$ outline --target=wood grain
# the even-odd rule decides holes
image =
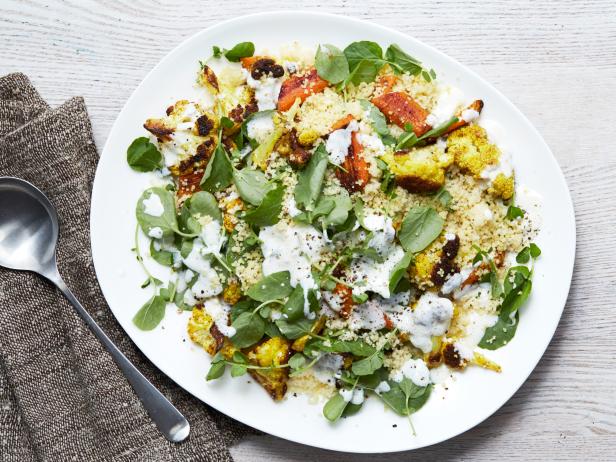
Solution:
[[[476,428],[448,442],[414,452],[375,456],[357,456],[315,450],[267,436],[250,438],[232,450],[238,461],[320,461],[469,460],[616,460],[616,307],[616,236],[616,159],[612,142],[616,136],[616,4],[613,0],[565,1],[452,0],[435,2],[331,0],[292,2],[295,7],[353,16],[389,26],[429,43],[474,69],[504,92],[530,118],[552,148],[566,176],[574,200],[578,230],[577,262],[569,299],[555,338],[533,374],[516,395],[497,413]],[[178,0],[166,2],[124,1],[1,1],[0,8],[0,74],[18,70],[29,75],[50,105],[56,105],[77,94],[85,97],[93,123],[97,145],[102,148],[113,121],[131,92],[148,72],[168,51],[192,34],[219,21],[252,12],[287,9],[291,2],[210,1]]]

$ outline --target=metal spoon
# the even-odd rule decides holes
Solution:
[[[9,269],[31,271],[43,276],[53,283],[71,303],[95,335],[110,353],[131,384],[148,413],[164,436],[171,442],[181,442],[189,435],[190,425],[183,415],[152,385],[122,353],[101,329],[66,286],[58,271],[55,255],[55,250],[59,228],[56,210],[46,196],[32,184],[18,178],[0,177],[0,265]]]

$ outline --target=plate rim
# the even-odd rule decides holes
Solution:
[[[554,154],[538,130],[523,112],[506,96],[490,82],[482,77],[471,68],[429,44],[411,35],[388,26],[355,17],[310,10],[276,10],[238,16],[217,22],[187,37],[165,54],[141,80],[132,92],[116,116],[101,151],[92,187],[90,211],[90,238],[93,266],[99,282],[95,253],[94,238],[94,213],[101,188],[99,171],[102,159],[114,135],[119,129],[119,119],[131,104],[138,91],[151,76],[180,50],[203,35],[242,21],[284,16],[311,16],[315,18],[326,18],[363,25],[396,36],[401,36],[419,43],[431,53],[465,70],[470,76],[491,89],[502,101],[524,124],[526,129],[532,132],[545,150],[550,154],[549,159],[558,173],[557,178],[567,193],[563,205],[572,223],[572,234],[567,251],[571,256],[565,277],[560,279],[567,281],[567,290],[563,292],[562,300],[557,301],[553,304],[559,308],[558,320],[546,337],[545,344],[526,374],[517,378],[518,384],[509,396],[504,397],[497,406],[484,413],[478,418],[466,423],[461,430],[426,443],[402,449],[380,450],[376,451],[351,449],[347,448],[343,450],[324,444],[309,442],[302,438],[283,435],[276,431],[264,430],[247,422],[239,415],[221,410],[218,405],[194,394],[177,379],[167,374],[127,331],[122,320],[118,318],[109,303],[103,287],[99,286],[109,309],[124,332],[144,356],[161,372],[186,392],[220,412],[246,425],[282,439],[307,446],[338,452],[366,454],[406,452],[431,446],[454,438],[476,427],[500,410],[520,389],[537,367],[553,339],[560,322],[570,293],[577,248],[577,231],[575,211],[570,190],[563,172]]]

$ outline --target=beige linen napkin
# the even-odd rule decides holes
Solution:
[[[179,388],[146,360],[116,322],[99,289],[91,259],[89,235],[90,194],[97,158],[89,120],[83,98],[74,98],[55,109],[50,109],[23,74],[11,74],[0,79],[0,176],[16,176],[31,182],[45,192],[57,209],[60,220],[58,255],[59,268],[67,284],[90,313],[117,345],[134,363],[178,408],[190,422],[192,431],[188,440],[180,444],[167,443],[144,410],[132,389],[113,361],[67,302],[53,286],[33,274],[0,269],[0,457],[1,461],[60,460],[92,461],[109,460],[170,461],[231,461],[228,447],[251,430],[215,411]]]

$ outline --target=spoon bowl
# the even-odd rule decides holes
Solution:
[[[43,274],[54,269],[55,248],[58,237],[58,218],[54,208],[47,198],[40,190],[29,183],[18,178],[0,178],[0,265],[10,269],[31,271]]]
[[[56,210],[43,192],[25,180],[9,177],[0,177],[0,266],[14,270],[31,271],[43,276],[53,283],[71,303],[88,326],[109,352],[134,389],[148,413],[164,436],[171,442],[181,442],[189,435],[190,425],[184,417],[136,368],[115,345],[93,319],[68,288],[62,279],[57,268],[55,253],[59,232],[59,224]]]

